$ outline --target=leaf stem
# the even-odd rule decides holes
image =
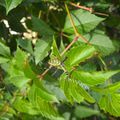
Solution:
[[[108,69],[106,64],[103,59],[102,59],[100,55],[98,57],[104,66],[104,68],[107,72]]]
[[[73,20],[67,5],[65,2],[65,7],[69,18],[73,28],[76,36],[80,36],[78,37],[81,38],[84,42],[89,44],[90,46],[90,44],[87,39],[80,34],[77,30],[77,28],[76,28]]]
[[[76,28],[73,20],[68,8],[67,4],[65,2],[65,7],[69,18],[73,28],[76,36],[78,35],[78,32]]]

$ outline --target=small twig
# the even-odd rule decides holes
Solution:
[[[104,13],[96,12],[92,9],[94,8],[84,7],[86,6],[77,5],[74,3],[70,2],[70,6],[71,5],[78,8],[88,11],[91,13],[99,15],[106,16],[108,17],[109,15]]]
[[[104,16],[108,17],[109,15],[104,13],[96,12],[94,12],[94,14]]]
[[[40,75],[38,75],[38,78],[42,79],[52,67],[52,65],[50,65],[48,69],[47,69]]]
[[[78,40],[79,36],[76,36],[73,40],[64,50],[60,55],[63,56],[66,51]]]
[[[70,6],[71,5],[78,8],[88,11],[91,13],[93,13],[93,9],[91,8],[79,5],[77,5],[74,3],[70,2]]]
[[[69,36],[67,34],[63,33],[61,35],[67,38],[69,38]]]

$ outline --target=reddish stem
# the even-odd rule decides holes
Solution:
[[[63,56],[66,51],[78,40],[79,36],[76,36],[73,40],[65,49],[60,55]]]
[[[83,6],[74,4],[75,3],[70,2],[70,5],[74,6],[78,8],[83,9],[92,13],[93,13],[93,9],[88,7]]]

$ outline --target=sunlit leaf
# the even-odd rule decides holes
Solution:
[[[92,72],[77,71],[73,71],[72,76],[74,79],[79,80],[83,83],[87,84],[88,85],[95,86],[93,85],[101,84],[105,82],[107,80],[112,76],[118,73],[120,71],[106,71]]]
[[[106,112],[108,112],[112,115],[118,117],[120,116],[120,94],[115,93],[113,94],[107,94],[102,97],[99,102],[99,104],[100,108]]]
[[[96,51],[96,50],[93,46],[89,46],[88,45],[84,46],[77,46],[70,50],[67,56],[67,61],[66,59],[65,63],[67,66],[68,67],[76,66],[77,65],[81,62],[83,62],[87,59],[88,59],[94,55]]]
[[[6,5],[5,3],[6,11],[7,15],[8,13],[8,12],[17,7],[23,0],[5,0]]]

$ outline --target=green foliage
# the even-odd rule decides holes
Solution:
[[[89,12],[79,9],[80,10],[77,10],[71,11],[72,17],[75,23],[75,25],[80,33],[85,33],[90,31],[95,28],[98,24],[104,20],[104,18],[98,17],[93,14],[92,14]],[[70,33],[74,33],[72,25],[71,25],[69,17],[67,17],[66,20],[64,27],[64,32]]]
[[[8,12],[17,7],[23,0],[5,0],[5,6],[7,15],[8,13]]]
[[[78,8],[77,2],[80,2],[77,0],[72,1],[68,0],[64,1],[58,0],[1,0],[0,3],[0,120],[43,120],[63,120],[96,119],[106,120],[109,119],[116,119],[116,117],[120,117],[120,64],[120,51],[119,32],[120,28],[119,21],[119,7],[120,9],[119,1],[111,2],[106,0],[92,1],[81,1]],[[104,13],[111,14],[109,16]]]
[[[89,117],[93,115],[99,115],[100,114],[99,111],[91,109],[87,107],[83,106],[77,106],[75,110],[75,115],[79,118],[84,118]],[[80,115],[80,113],[81,113],[81,114]]]
[[[83,83],[87,84],[88,85],[92,85],[90,86],[97,85],[103,83],[110,78],[110,77],[119,72],[120,71],[105,71],[95,72],[91,72],[77,71],[73,71],[72,76],[74,79],[79,80]]]

